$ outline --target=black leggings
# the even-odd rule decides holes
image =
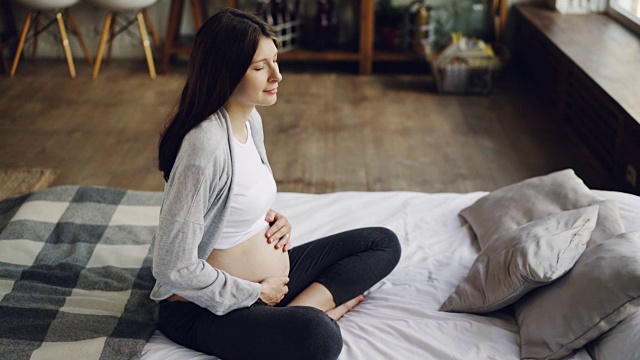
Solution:
[[[305,306],[285,306],[313,282],[319,282],[329,290],[338,306],[361,294],[389,274],[398,263],[401,251],[397,235],[384,227],[358,229],[336,234],[295,247],[289,251],[290,260],[289,291],[282,301],[273,308],[257,302],[247,308],[237,309],[220,317],[193,303],[176,301],[160,301],[159,330],[174,342],[201,352],[225,359],[336,359],[342,350],[342,337],[338,324],[321,310]]]

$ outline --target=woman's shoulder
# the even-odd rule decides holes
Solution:
[[[188,132],[183,141],[183,146],[185,146],[199,150],[208,152],[220,150],[228,148],[228,139],[229,135],[224,120],[219,115],[219,113],[215,113],[211,115],[197,126]]]
[[[191,130],[187,135],[194,138],[211,137],[211,136],[225,138],[225,140],[228,136],[227,127],[224,117],[222,115],[221,110],[217,112],[212,114]]]
[[[228,133],[223,119],[219,118],[216,113],[210,116],[197,126],[188,132],[181,145],[178,157],[180,160],[185,161],[194,165],[205,165],[210,166],[216,163],[224,163],[225,159],[229,157],[229,144]]]

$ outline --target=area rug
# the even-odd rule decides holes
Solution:
[[[52,183],[56,176],[56,172],[54,170],[46,168],[31,168],[23,167],[21,168],[0,168],[0,200],[12,195],[19,195],[43,189],[47,187]]]

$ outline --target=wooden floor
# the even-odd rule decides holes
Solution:
[[[504,77],[491,96],[444,96],[433,93],[433,85],[427,75],[385,75],[363,76],[346,73],[288,72],[284,63],[278,103],[272,107],[260,108],[264,123],[267,149],[279,191],[320,193],[340,191],[379,191],[464,192],[493,189],[527,178],[579,164],[572,155],[565,135],[550,125],[545,111],[513,74]],[[15,78],[0,76],[0,167],[32,166],[49,167],[60,172],[53,185],[68,184],[96,185],[143,190],[163,190],[162,174],[156,169],[157,144],[160,132],[183,85],[185,69],[175,66],[170,74],[150,80],[142,62],[114,62],[103,67],[97,80],[91,79],[89,66],[77,61],[78,76],[74,81],[69,78],[64,61],[23,61]]]

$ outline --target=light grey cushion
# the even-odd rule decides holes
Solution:
[[[481,248],[485,247],[493,237],[506,230],[514,229],[529,222],[564,211],[585,207],[602,200],[592,193],[579,177],[570,168],[543,176],[531,178],[496,190],[478,200],[472,205],[462,210],[460,214],[471,226],[479,242]]]
[[[610,239],[615,236],[624,233],[625,229],[619,213],[618,203],[614,200],[606,200],[595,203],[599,206],[597,223],[592,233],[591,238],[587,246],[589,247],[597,244],[603,241]]]
[[[640,357],[640,307],[635,312],[617,325],[594,341],[587,345],[588,351],[594,360],[638,360]]]
[[[514,305],[518,323],[520,327],[521,357],[525,359],[557,359],[569,354],[595,339],[635,312],[640,301],[640,232],[629,232],[591,246],[586,249],[571,271],[550,285],[535,289]]]
[[[445,311],[484,313],[495,311],[515,302],[529,291],[554,281],[571,269],[585,249],[597,220],[599,205],[567,211],[528,223],[518,228],[500,233],[493,241],[483,248],[470,269],[466,277],[444,303],[440,310]]]

